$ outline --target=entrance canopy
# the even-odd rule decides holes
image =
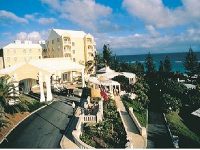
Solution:
[[[60,71],[60,72],[73,71],[82,71],[84,68],[84,66],[74,62],[65,58],[47,58],[43,59],[40,59],[31,61],[30,64],[32,64],[34,66],[38,67],[47,71],[51,73],[54,73]]]
[[[7,75],[11,76],[16,75],[18,75],[17,76],[16,80],[19,81],[23,79],[30,78],[37,79],[38,77],[38,73],[40,72],[45,75],[51,75],[54,73],[59,72],[76,71],[83,72],[84,68],[84,66],[71,61],[65,58],[47,58],[43,59],[33,60],[28,63],[23,63],[17,64],[13,66],[0,70],[0,76]]]

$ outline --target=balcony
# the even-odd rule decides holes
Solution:
[[[87,40],[87,43],[92,43],[92,38],[87,38],[86,42]]]
[[[63,37],[63,44],[66,45],[71,45],[71,41],[70,37]]]
[[[71,52],[71,46],[64,46],[64,52]]]
[[[66,53],[65,52],[64,57],[69,58],[71,58],[71,53]]]
[[[94,49],[93,46],[89,45],[87,48],[89,52],[93,52]]]
[[[66,45],[70,45],[71,47],[71,41],[65,41],[64,39],[63,44]]]
[[[94,58],[94,53],[92,52],[88,52],[88,57],[93,58]]]

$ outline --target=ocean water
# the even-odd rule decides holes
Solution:
[[[162,61],[164,60],[166,55],[168,55],[170,59],[172,66],[172,71],[184,73],[185,71],[185,69],[183,65],[183,61],[185,60],[186,52],[182,52],[184,53],[169,53],[155,54],[151,54],[154,60],[154,63],[157,69],[159,68],[159,66],[161,59]],[[144,64],[145,63],[145,59],[147,55],[148,54],[144,54],[140,55],[118,55],[117,57],[121,62],[134,63],[137,61],[138,61]],[[200,52],[195,52],[197,56],[198,61],[200,62]]]

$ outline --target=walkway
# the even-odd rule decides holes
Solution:
[[[7,138],[8,141],[4,141],[0,146],[2,148],[59,148],[60,146],[60,141],[63,135],[71,117],[73,112],[72,106],[66,103],[60,101],[56,101],[51,104],[33,114],[16,127],[9,135]]]
[[[147,148],[173,148],[172,145],[169,134],[165,125],[163,115],[162,117],[162,113],[158,112],[149,111],[149,115],[148,128],[148,137]]]
[[[135,124],[132,120],[125,108],[123,102],[121,101],[119,96],[116,96],[115,99],[117,107],[121,113],[124,121],[127,127],[128,134],[131,135],[132,138],[133,148],[146,148],[146,146],[144,138],[140,135],[138,130]]]
[[[80,111],[78,108],[78,112],[77,110],[75,115],[70,122],[65,134],[64,134],[60,144],[61,144],[61,148],[64,149],[79,149],[79,147],[75,144],[72,136],[72,132],[75,128],[78,121],[78,116],[80,115]]]

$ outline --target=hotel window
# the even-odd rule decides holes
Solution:
[[[31,51],[33,50],[29,49],[29,53],[33,52]]]
[[[73,50],[73,54],[75,54],[75,50]]]
[[[61,39],[57,38],[57,42],[61,41],[59,40]]]
[[[23,52],[26,53],[26,49],[24,49]]]
[[[54,44],[54,40],[52,40],[52,44]]]
[[[39,59],[41,59],[41,56],[39,56]]]
[[[72,46],[75,46],[75,42],[72,42]]]
[[[42,51],[40,50],[42,49],[38,49],[38,52]]]
[[[17,57],[14,57],[14,61],[17,62]]]
[[[74,63],[76,61],[74,57],[73,60]]]
[[[16,49],[13,50],[14,54],[16,54]]]

